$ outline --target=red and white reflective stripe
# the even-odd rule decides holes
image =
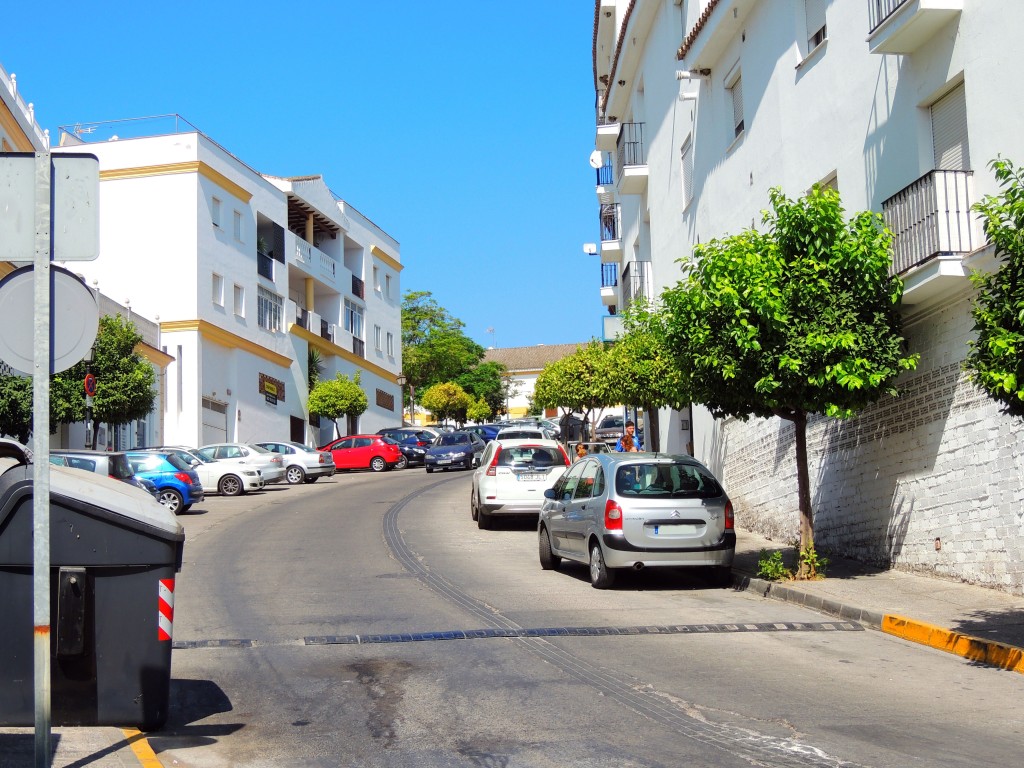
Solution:
[[[174,597],[174,579],[160,579],[158,593],[158,641],[170,641],[172,637]]]

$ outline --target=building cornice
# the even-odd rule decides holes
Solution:
[[[388,254],[375,244],[371,245],[371,254],[392,268],[399,272],[405,267],[393,257]]]
[[[171,363],[175,361],[174,357],[144,342],[141,342],[135,346],[135,352],[153,364],[161,368],[165,368]]]
[[[187,162],[105,170],[100,171],[100,181],[113,180],[132,179],[166,175],[196,173],[212,181],[223,189],[243,202],[248,203],[252,197],[252,193],[231,180],[207,164],[201,161]]]
[[[280,354],[204,320],[196,319],[187,320],[160,322],[160,328],[162,333],[183,332],[198,332],[201,336],[222,346],[242,350],[285,368],[290,367],[293,362],[292,358]]]
[[[297,324],[292,324],[289,328],[289,332],[293,335],[304,340],[312,347],[323,353],[340,357],[361,368],[365,369],[383,379],[396,383],[397,374],[367,360],[312,332]]]

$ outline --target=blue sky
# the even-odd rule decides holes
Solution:
[[[4,10],[0,63],[18,76],[19,92],[35,106],[37,119],[57,143],[57,126],[177,112],[256,170],[282,176],[321,173],[331,189],[401,242],[403,291],[426,290],[465,325],[465,333],[486,347],[584,342],[602,332],[598,257],[584,255],[582,245],[597,239],[598,209],[589,157],[593,149],[595,119],[591,61],[593,2],[586,0],[529,0],[511,4],[494,0],[456,0],[448,3],[320,1],[299,3],[184,1],[162,4],[117,3],[71,4],[42,15],[31,3],[18,3]]]

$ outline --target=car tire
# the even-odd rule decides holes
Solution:
[[[425,469],[428,474],[433,472],[434,470],[434,468],[429,466],[426,466]]]
[[[287,468],[285,475],[287,482],[294,485],[303,483],[305,479],[306,475],[305,471],[300,467],[293,465]]]
[[[550,570],[557,569],[561,561],[561,557],[553,553],[551,547],[550,536],[546,528],[542,527],[539,530],[539,559],[542,570]]]
[[[478,518],[478,509],[476,496],[476,492],[474,490],[471,494],[471,519],[475,522]]]
[[[371,459],[369,467],[373,472],[382,472],[388,470],[388,463],[380,456],[376,456]]]
[[[612,586],[615,580],[615,571],[607,567],[603,555],[600,545],[595,541],[591,546],[589,567],[592,586],[597,589],[606,589]]]
[[[187,512],[191,509],[192,505],[193,504],[185,504],[178,510],[178,514],[181,514]]]
[[[467,470],[471,470],[475,467],[473,457],[469,457],[465,462],[464,467]]]
[[[490,530],[492,527],[492,516],[482,508],[478,507],[477,516],[477,524],[479,529],[484,530]]]
[[[240,495],[244,489],[242,482],[237,476],[229,474],[222,476],[218,483],[218,492],[223,496],[231,497]]]
[[[177,514],[181,511],[184,505],[184,501],[182,495],[174,489],[166,488],[159,492],[158,501],[172,513]]]
[[[403,454],[395,465],[393,469],[402,470],[407,468],[409,464],[408,458]]]

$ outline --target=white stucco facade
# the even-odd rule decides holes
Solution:
[[[616,205],[614,227],[602,232],[601,261],[617,265],[619,279],[609,303],[621,308],[637,295],[656,297],[682,274],[676,260],[690,257],[694,244],[760,224],[771,186],[797,198],[818,182],[837,187],[849,215],[864,209],[882,212],[897,235],[893,268],[905,281],[904,330],[911,350],[921,355],[920,366],[900,380],[901,398],[886,398],[850,421],[812,419],[808,433],[817,545],[869,561],[1024,593],[1024,530],[1020,510],[1024,447],[1019,424],[970,384],[961,368],[972,335],[970,269],[992,269],[994,261],[968,206],[998,189],[987,163],[999,155],[1024,163],[1023,61],[1012,53],[1024,21],[1024,5],[969,0],[934,2],[919,0],[596,0],[594,71],[598,103],[595,143],[614,173],[614,182],[598,184],[599,203]],[[662,412],[663,446],[678,451],[692,438],[696,455],[722,476],[737,507],[737,523],[784,541],[798,538],[793,432],[783,420],[714,420],[694,406],[690,432],[682,428],[690,414]],[[638,130],[626,123],[642,125],[642,147],[626,146]],[[921,216],[900,218],[911,207]]]
[[[100,257],[75,266],[88,282],[159,323],[161,349],[175,361],[167,369],[163,442],[170,444],[200,445],[215,441],[290,439],[320,446],[335,435],[333,423],[311,424],[307,407],[309,349],[319,353],[322,378],[359,374],[370,405],[356,426],[364,432],[400,423],[400,392],[394,378],[401,369],[400,324],[400,250],[397,242],[348,204],[334,197],[320,176],[282,179],[261,174],[189,125],[184,132],[81,143],[65,134],[62,150],[95,154],[100,160]],[[373,334],[377,325],[394,339],[393,347],[376,352]],[[346,321],[346,309],[362,318],[362,323]],[[380,275],[382,291],[373,290],[374,273]]]

